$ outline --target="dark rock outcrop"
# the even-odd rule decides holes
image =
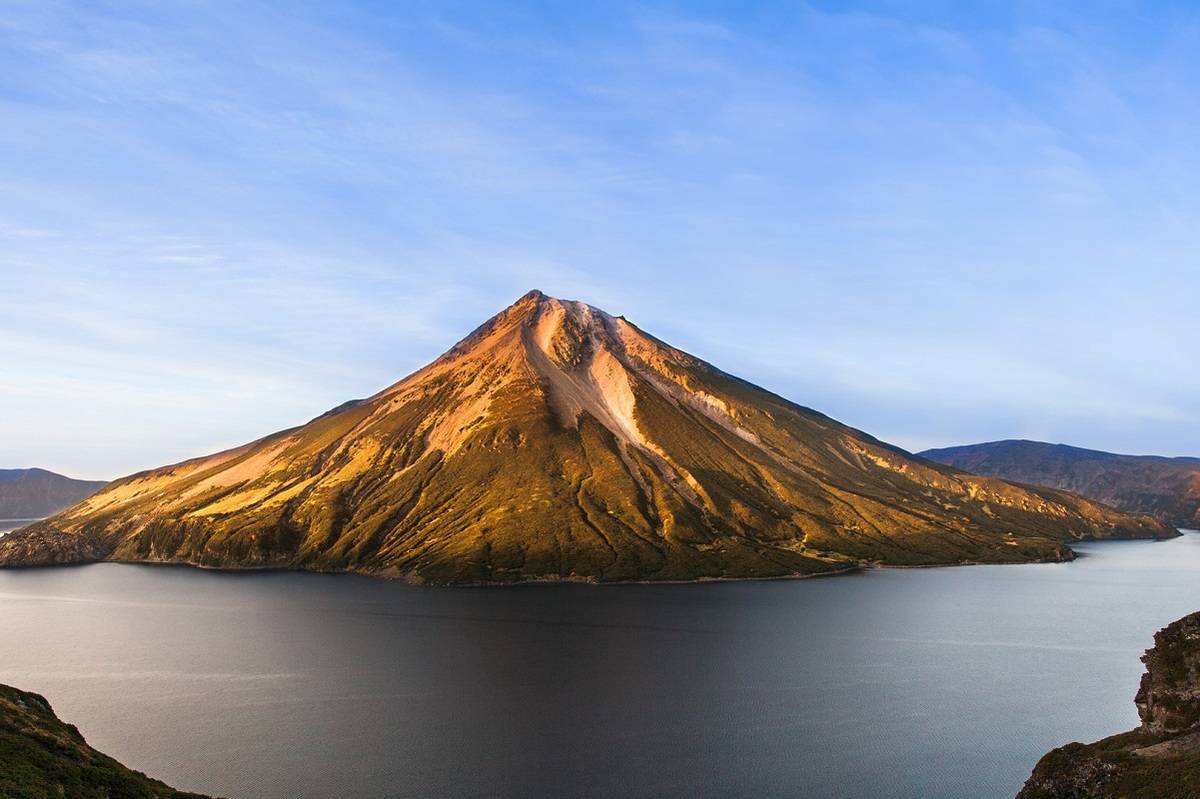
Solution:
[[[1156,634],[1155,644],[1142,658],[1148,668],[1135,699],[1142,722],[1140,728],[1090,744],[1072,743],[1054,750],[1040,760],[1017,799],[1118,799],[1123,797],[1153,799],[1193,799],[1200,796],[1200,612],[1173,623]]]
[[[0,539],[0,556],[9,562],[29,567],[64,565],[89,563],[103,560],[111,551],[111,546],[89,534],[70,534],[41,523],[36,523]]]
[[[1175,735],[1185,731],[1196,730],[1200,722],[1200,613],[1188,616],[1156,633],[1154,647],[1142,657],[1148,671],[1143,675],[1135,700],[1144,730],[1156,734]]]

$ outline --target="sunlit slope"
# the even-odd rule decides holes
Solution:
[[[347,404],[306,424],[234,450],[129,477],[15,539],[0,541],[0,562],[27,563],[57,547],[71,557],[181,562],[224,567],[281,567],[368,572],[438,582],[553,580],[671,580],[811,574],[865,563],[914,564],[1026,561],[1070,557],[1064,542],[1087,537],[1162,537],[1174,532],[1152,519],[1128,516],[1070,494],[966,475],[910,456],[847,426],[739,380],[590,306],[530,292],[425,368],[368,399]]]

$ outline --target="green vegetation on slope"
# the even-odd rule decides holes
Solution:
[[[76,728],[59,720],[43,697],[0,684],[0,799],[205,799],[202,795],[177,791],[163,783],[131,770],[88,746]]]

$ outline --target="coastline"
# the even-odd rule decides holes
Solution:
[[[839,576],[876,570],[897,570],[951,568],[974,566],[1018,566],[1069,563],[1086,556],[1065,544],[1069,557],[1020,561],[986,561],[970,560],[936,563],[892,564],[863,562],[818,572],[738,577],[706,576],[689,579],[606,580],[580,577],[534,578],[511,581],[436,582],[412,578],[408,575],[383,571],[306,569],[283,565],[210,565],[181,560],[156,560],[102,559],[74,562],[0,566],[0,570],[19,570],[85,566],[103,563],[188,568],[206,571],[232,573],[303,573],[329,575],[352,575],[415,586],[439,588],[496,588],[541,585],[589,585],[594,586],[623,585],[692,585],[718,583],[796,580]],[[1092,538],[1076,540],[1070,543],[1109,543],[1130,542],[1163,543],[1177,539],[1187,533],[1200,534],[1197,530],[1177,527],[1178,535],[1168,538]]]

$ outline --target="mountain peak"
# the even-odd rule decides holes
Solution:
[[[536,349],[562,367],[579,366],[590,352],[600,349],[625,348],[621,340],[626,329],[634,329],[628,323],[584,302],[554,298],[536,289],[528,292],[473,331],[430,366],[434,367],[485,355],[494,362],[498,360],[526,359]]]
[[[566,311],[575,320],[581,322],[588,319],[610,317],[610,315],[598,308],[582,301],[564,299],[548,295],[537,289],[532,289],[503,311],[497,316],[510,317],[515,316],[527,318],[549,313],[554,315]]]
[[[680,395],[687,392],[669,362],[683,355],[642,333],[633,325],[582,301],[558,299],[533,289],[479,327],[432,364],[384,392],[402,398],[442,380],[466,387],[459,397],[462,412],[454,414],[454,425],[467,416],[485,420],[496,410],[498,398],[507,394],[534,393],[551,409],[558,424],[567,429],[576,428],[582,415],[603,423],[624,445],[646,447],[633,416],[634,386],[651,379],[662,389]],[[430,439],[454,452],[461,443],[470,426],[453,432],[440,425]]]
[[[1134,519],[1070,495],[974,477],[912,458],[840,423],[730,376],[587,303],[550,297],[535,289],[498,313],[432,363],[374,396],[236,449],[131,476],[75,507],[0,543],[0,564],[95,558],[361,571],[442,582],[562,579],[655,580],[812,574],[877,562],[901,564],[1062,559],[1072,556],[1062,542],[1082,537],[1166,535],[1165,528],[1147,519]]]

